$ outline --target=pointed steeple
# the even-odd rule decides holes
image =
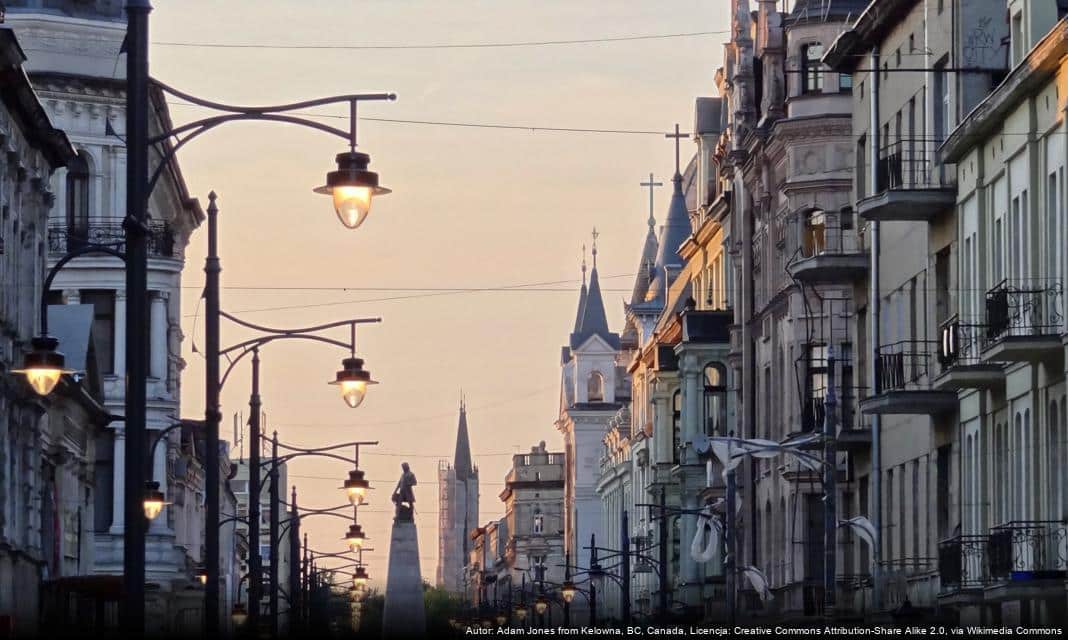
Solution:
[[[583,318],[588,297],[588,293],[586,275],[586,260],[585,256],[586,248],[583,244],[582,275],[582,283],[579,301],[573,333],[577,334],[581,332]]]
[[[664,300],[669,286],[667,270],[682,268],[684,261],[677,251],[692,233],[692,229],[682,185],[683,180],[680,168],[679,140],[687,134],[680,134],[676,124],[674,133],[666,136],[675,139],[676,151],[675,155],[676,163],[673,179],[673,191],[664,225],[661,229],[656,260],[653,281],[645,297],[646,301],[657,300]]]
[[[459,418],[457,436],[454,460],[454,469],[458,480],[465,480],[473,475],[473,469],[466,413],[466,405],[465,400],[461,395]]]
[[[640,258],[630,303],[631,305],[638,304],[644,301],[653,277],[658,245],[655,229],[656,222],[654,212],[653,189],[663,184],[654,180],[654,175],[650,172],[649,181],[641,183],[642,187],[648,187],[650,191],[650,200],[649,217],[647,221],[648,230]]]
[[[593,259],[593,267],[590,273],[590,282],[588,291],[581,309],[581,319],[577,326],[577,330],[571,335],[571,349],[577,348],[591,336],[597,335],[612,345],[618,346],[619,336],[609,331],[604,304],[600,287],[596,260],[597,256],[596,240],[599,233],[594,228],[593,233],[594,242],[592,251]]]

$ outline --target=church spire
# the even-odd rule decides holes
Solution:
[[[465,480],[473,475],[473,467],[470,446],[466,413],[466,401],[461,393],[458,428],[454,460],[454,467],[457,479],[461,480]]]
[[[581,305],[580,318],[575,331],[571,337],[571,348],[575,349],[593,335],[597,335],[611,344],[616,345],[618,341],[618,335],[610,332],[608,326],[605,309],[600,287],[596,258],[597,254],[596,243],[599,234],[595,228],[592,233],[593,239],[593,267],[590,273],[590,279],[588,291],[584,287],[585,298]]]
[[[654,174],[650,172],[648,182],[641,182],[640,186],[649,188],[649,207],[648,230],[641,254],[630,303],[632,305],[643,302],[652,280],[658,245],[655,229],[654,189],[663,185],[663,183],[654,181]]]
[[[586,261],[586,247],[584,243],[583,248],[582,269],[582,285],[580,291],[580,297],[575,322],[573,330],[573,334],[579,334],[582,330],[582,324],[588,297],[588,292],[586,274],[587,274]]]
[[[673,191],[664,225],[661,230],[653,280],[646,295],[646,300],[666,300],[666,293],[670,284],[667,280],[668,276],[665,272],[667,268],[681,269],[683,260],[677,251],[692,233],[692,228],[682,186],[683,179],[680,170],[679,141],[689,134],[679,133],[679,125],[675,124],[675,134],[666,134],[666,138],[674,138],[676,167],[673,179]]]

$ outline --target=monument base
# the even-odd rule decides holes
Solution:
[[[383,615],[382,631],[384,639],[424,637],[426,631],[425,608],[416,527],[413,521],[396,518],[393,523],[389,553],[388,573]]]

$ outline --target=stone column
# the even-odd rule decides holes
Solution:
[[[688,354],[683,357],[683,368],[681,372],[683,377],[683,390],[682,433],[684,442],[692,439],[702,432],[701,426],[700,405],[701,392],[700,385],[700,373],[697,363],[697,357],[692,354]],[[691,455],[685,462],[693,464],[698,461]]]
[[[168,330],[167,309],[167,303],[168,293],[157,290],[151,298],[150,307],[150,371],[149,376],[157,380],[165,380],[167,373],[167,359],[168,353],[167,334]]]
[[[161,491],[169,502],[172,498],[169,491],[167,479],[167,461],[168,445],[167,440],[163,439],[157,444],[153,453],[152,470],[152,481],[159,483]],[[150,522],[149,534],[162,535],[170,532],[166,507],[162,513]],[[152,440],[157,436],[158,432],[149,430],[148,434]]]
[[[124,530],[124,512],[125,438],[124,427],[116,427],[114,431],[113,456],[113,516],[110,532],[114,534],[122,534]]]
[[[653,464],[670,464],[673,459],[672,443],[671,404],[671,395],[667,388],[668,382],[659,380],[654,383],[653,398],[654,444],[652,460]]]
[[[121,379],[125,376],[126,357],[125,353],[126,343],[125,335],[126,331],[126,293],[125,289],[116,289],[115,295],[114,333],[113,348],[114,363],[113,364],[113,371],[115,376]],[[125,396],[125,390],[122,395]]]

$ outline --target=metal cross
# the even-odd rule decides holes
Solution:
[[[640,183],[640,186],[649,188],[649,218],[648,222],[650,227],[655,226],[654,203],[654,188],[663,186],[663,183],[654,181],[654,174],[650,172],[648,182],[644,182]]]
[[[592,240],[593,238],[592,248],[593,268],[596,269],[597,263],[597,239],[600,235],[595,226],[592,231]]]
[[[679,125],[676,122],[673,135],[672,133],[665,134],[666,138],[675,138],[675,175],[681,175],[680,170],[680,147],[679,140],[690,135],[687,133],[680,133]]]

